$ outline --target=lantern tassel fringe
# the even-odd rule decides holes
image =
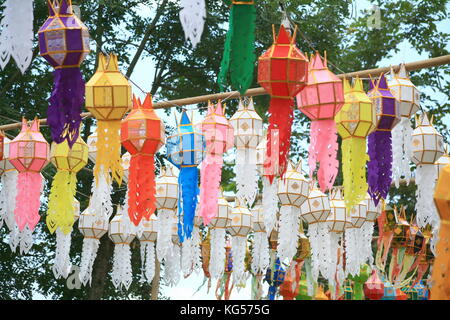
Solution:
[[[172,228],[174,221],[174,214],[172,210],[166,209],[161,209],[158,213],[158,229],[156,247],[157,257],[159,262],[161,262],[170,255],[173,247],[172,236]]]
[[[277,178],[272,184],[267,177],[263,177],[263,188],[262,203],[264,215],[264,223],[267,235],[270,236],[271,232],[275,227],[277,221],[278,203],[277,188],[278,182]]]
[[[406,181],[406,183],[408,186],[411,178],[410,162],[412,157],[411,143],[413,130],[409,118],[402,117],[400,122],[392,130],[392,137],[393,159],[393,179],[395,183],[396,188],[399,188],[400,184],[400,180],[403,176]]]
[[[280,220],[279,229],[278,244],[277,248],[278,256],[281,262],[290,263],[294,256],[297,250],[298,240],[299,221],[298,214],[298,208],[292,206],[286,205],[282,205],[280,211]]]
[[[233,264],[233,273],[232,271],[233,279],[233,283],[238,286],[245,277],[245,257],[246,253],[247,237],[234,236],[232,239],[232,247],[231,252],[232,250]]]
[[[223,275],[225,269],[226,249],[225,251],[226,234],[226,230],[222,228],[213,228],[211,231],[211,249],[210,256],[209,271],[212,279],[220,279]]]
[[[120,185],[122,181],[123,173],[123,168],[121,162],[121,152],[120,133],[121,121],[97,121],[97,150],[96,165],[94,169],[94,174],[97,178],[100,173],[100,168],[103,168],[107,174],[108,182],[110,178],[109,173],[111,173],[112,179]]]
[[[92,195],[90,203],[90,207],[91,207],[96,216],[106,219],[110,218],[113,212],[113,207],[111,198],[112,188],[112,184],[107,180],[105,172],[103,169],[100,169],[98,177],[93,180],[92,187]]]
[[[199,192],[198,181],[198,167],[181,167],[180,173],[178,178],[179,186],[178,213],[179,218],[183,211],[183,224],[179,220],[178,229],[178,233],[180,238],[180,242],[184,242],[184,238],[191,238],[193,227],[194,229],[194,222],[195,214]]]
[[[258,191],[258,182],[259,178],[256,163],[249,161],[249,155],[250,149],[238,149],[236,153],[236,162],[235,166],[236,172],[236,190],[237,188],[236,197],[240,199],[240,203],[246,203],[250,207],[252,206],[256,198]]]
[[[180,263],[181,257],[180,258],[181,252],[180,254],[181,249],[179,245],[174,245],[172,251],[169,255],[165,260],[165,263],[164,276],[167,286],[171,287],[175,286],[179,283],[180,279],[180,273],[181,267]]]
[[[70,261],[70,255],[71,239],[72,235],[71,232],[65,233],[58,228],[56,231],[56,244],[55,261],[53,267],[53,273],[56,279],[62,278],[66,279],[70,273],[72,269],[72,265]]]
[[[200,199],[200,210],[199,215],[202,216],[204,226],[208,225],[212,218],[213,218],[217,215],[218,199],[218,191],[220,186],[222,165],[223,165],[223,159],[221,155],[216,156],[214,155],[208,155],[202,163],[201,174]]]
[[[155,274],[155,246],[154,242],[141,242],[141,265],[142,263],[141,272],[141,281],[151,284]]]
[[[391,131],[375,131],[368,136],[368,150],[370,158],[368,165],[368,191],[376,206],[381,199],[386,199],[389,192],[392,180],[392,148]]]
[[[24,230],[27,225],[32,232],[40,219],[39,211],[40,205],[40,197],[42,185],[42,177],[40,173],[36,172],[21,172],[18,174],[17,185],[16,207],[14,213],[16,222],[20,232]]]
[[[180,7],[179,15],[186,39],[189,39],[194,49],[200,41],[203,31],[206,15],[205,0],[181,0]]]
[[[93,266],[97,253],[99,247],[100,241],[99,239],[91,238],[84,238],[83,242],[83,246],[81,258],[79,277],[81,283],[86,286],[88,282],[91,284]]]
[[[269,266],[270,258],[268,241],[267,236],[265,232],[254,232],[254,241],[252,251],[252,258],[251,267],[252,271],[255,275],[259,273],[264,273]],[[261,290],[263,288],[258,288]]]
[[[113,262],[113,266],[111,276],[113,285],[119,289],[123,287],[128,290],[132,282],[131,254],[130,245],[128,244],[116,244],[114,248]]]

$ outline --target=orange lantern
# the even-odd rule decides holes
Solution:
[[[142,104],[139,98],[133,98],[133,108],[129,115],[122,121],[121,128],[121,140],[122,144],[131,155],[129,172],[128,195],[128,211],[131,221],[137,226],[143,217],[148,220],[154,212],[156,208],[155,189],[155,175],[154,156],[156,153],[165,142],[165,129],[164,124],[155,112],[152,106],[152,98],[149,93]]]
[[[277,38],[275,35],[275,30],[273,25],[273,36],[274,42],[272,46],[259,57],[258,70],[258,82],[271,96],[269,111],[270,116],[266,156],[272,160],[265,164],[265,173],[272,183],[274,177],[278,175],[283,176],[287,167],[287,162],[290,145],[291,129],[293,121],[293,113],[294,97],[305,87],[308,73],[308,58],[295,46],[296,28],[292,37],[283,24],[281,24]],[[274,158],[278,155],[278,159]]]

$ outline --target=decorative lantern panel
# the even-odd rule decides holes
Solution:
[[[365,199],[365,203],[367,208],[366,215],[367,213],[366,220],[366,221],[371,222],[375,222],[377,218],[381,213],[382,209],[382,205],[381,202],[376,206],[373,200],[368,193]]]
[[[55,167],[59,170],[67,170],[73,172],[78,172],[87,164],[88,160],[88,145],[84,142],[80,136],[79,136],[74,145],[70,148],[67,141],[57,144],[53,142],[51,147],[50,160]]]
[[[97,133],[95,132],[88,136],[87,143],[89,149],[88,150],[88,158],[94,163],[96,162],[97,148]]]
[[[372,274],[366,282],[365,281],[364,288],[364,294],[367,299],[372,300],[380,300],[383,298],[384,294],[384,285],[382,281],[380,279],[375,269],[372,269]]]
[[[329,216],[331,212],[330,203],[328,196],[315,186],[310,193],[306,201],[302,204],[300,216],[309,224],[312,224],[326,221]]]
[[[352,208],[350,211],[351,222],[355,228],[359,228],[363,225],[366,220],[367,216],[367,205],[365,200],[364,200]]]
[[[139,227],[139,231],[137,235],[139,240],[144,242],[146,241],[155,242],[157,238],[157,219],[156,215],[152,215],[149,220],[146,219],[142,219]]]
[[[248,148],[255,149],[258,145],[262,138],[263,126],[263,122],[261,118],[257,113],[254,108],[253,100],[252,97],[247,105],[240,99],[239,107],[236,113],[231,117],[230,122],[234,129],[234,133],[235,145],[238,148]]]
[[[224,115],[225,111],[225,108],[222,108],[222,103],[219,101],[216,107],[210,105],[209,107],[210,109],[204,119],[201,123],[201,130],[205,136],[206,144],[206,151],[208,155],[217,155],[221,156],[231,148],[234,146],[234,128],[228,120]]]
[[[169,165],[162,172],[160,176],[156,180],[156,194],[155,194],[157,209],[169,209],[174,210],[177,208],[178,200],[178,179],[174,172],[173,168]]]
[[[262,206],[261,205],[257,205],[256,207],[251,210],[253,218],[253,231],[256,232],[265,232],[264,215],[264,211]]]
[[[110,221],[108,234],[110,238],[114,244],[130,244],[136,236],[134,229],[129,227],[131,223],[124,221],[123,214],[116,214],[114,218]]]
[[[230,225],[231,219],[232,206],[229,203],[224,197],[221,190],[218,201],[218,212],[217,216],[213,217],[209,225],[213,228],[220,229],[225,229]]]
[[[418,126],[414,130],[412,136],[412,150],[413,154],[412,161],[417,164],[434,164],[444,153],[444,143],[442,135],[436,131],[436,130],[432,125],[432,121],[430,122],[427,115],[424,113],[421,118],[418,122]]]
[[[340,189],[336,189],[332,194],[330,202],[330,207],[331,211],[326,221],[330,232],[334,232],[338,233],[342,232],[347,228],[352,227],[351,219],[347,211],[343,197]]]
[[[284,179],[280,179],[278,183],[278,189],[277,193],[281,204],[284,205],[290,205],[299,207],[303,204],[309,195],[310,185],[309,181],[303,176],[301,169],[302,165],[301,161],[296,167],[289,161],[287,170]]]
[[[233,209],[230,215],[231,220],[227,229],[231,236],[245,237],[249,234],[252,229],[253,221],[252,213],[248,209],[237,204]]]
[[[85,238],[89,238],[100,239],[108,230],[108,220],[105,218],[100,218],[93,213],[91,208],[89,207],[84,210],[80,216],[78,224],[78,228]]]
[[[3,157],[0,161],[0,175],[7,171],[16,170],[9,160],[9,144],[11,140],[9,138],[5,137],[3,143]]]
[[[440,175],[441,170],[446,166],[450,164],[450,155],[449,157],[447,148],[449,147],[446,147],[446,151],[444,155],[439,158],[436,162],[437,177],[441,176]]]
[[[413,115],[419,110],[420,106],[420,93],[416,86],[412,83],[410,79],[404,63],[401,63],[400,67],[398,72],[394,72],[391,67],[391,73],[392,77],[388,82],[389,87],[394,96],[398,101],[400,113],[402,117],[410,118]]]
[[[395,225],[393,229],[394,234],[392,239],[391,246],[392,248],[407,247],[410,237],[410,226],[406,219],[406,212],[404,207],[402,206],[399,214],[396,207],[394,209]]]

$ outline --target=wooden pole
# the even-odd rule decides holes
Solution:
[[[237,91],[232,91],[230,92],[218,93],[174,100],[157,102],[153,104],[154,109],[161,109],[187,105],[196,104],[209,101],[210,100],[221,100],[241,97],[241,94]],[[437,57],[405,64],[407,71],[413,71],[448,64],[450,64],[450,55]],[[390,71],[390,67],[379,68],[359,71],[336,75],[340,78],[364,77],[373,76],[377,76],[382,73],[386,73]],[[264,88],[260,87],[256,88],[252,88],[247,91],[244,96],[255,96],[266,95],[267,93]],[[16,129],[21,127],[21,123],[16,123],[8,124],[0,126],[0,131],[6,131]],[[84,118],[93,117],[90,112],[80,114]],[[39,121],[41,125],[45,125],[47,123],[47,119],[40,119]],[[398,71],[399,67],[398,65],[393,67],[393,71]]]

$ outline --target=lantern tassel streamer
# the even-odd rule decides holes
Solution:
[[[272,183],[275,176],[283,177],[287,167],[287,162],[289,154],[290,146],[291,131],[293,122],[293,99],[271,98],[269,110],[269,125],[267,139],[267,150],[266,157],[272,161],[266,161],[265,166],[264,164],[265,175],[269,177],[270,182]]]
[[[233,269],[232,273],[233,277],[233,284],[237,285],[241,283],[241,282],[245,277],[245,259],[247,239],[246,237],[233,236],[232,239],[232,245]]]
[[[124,287],[127,291],[128,290],[132,282],[131,254],[130,245],[128,244],[116,244],[114,248],[113,262],[113,266],[111,275],[113,284],[116,288],[120,288]]]
[[[181,260],[180,253],[181,249],[179,245],[174,245],[172,251],[169,255],[165,260],[165,267],[164,271],[165,271],[164,275],[165,275],[166,284],[171,287],[175,286],[179,283],[180,279],[180,272],[181,268],[180,261]]]
[[[40,219],[39,211],[40,205],[40,196],[42,184],[42,177],[40,173],[34,172],[22,172],[18,173],[17,186],[16,207],[14,212],[15,216],[15,219],[20,231],[24,231],[26,224],[32,232]]]
[[[181,269],[185,278],[186,278],[192,273],[194,266],[194,249],[193,240],[191,237],[190,239],[186,239],[183,243],[181,249]]]
[[[146,282],[150,285],[155,275],[155,246],[154,242],[143,242],[145,243],[141,243],[141,265],[142,263],[141,271],[142,269],[141,280],[142,282]]]
[[[248,160],[250,159],[249,152],[253,151],[249,149],[237,149],[236,156],[236,162],[235,166],[236,172],[236,197],[240,199],[241,203],[246,203],[250,207],[252,206],[256,198],[258,191],[258,182],[259,178],[256,163]]]
[[[77,180],[76,173],[63,170],[58,170],[53,180],[48,203],[47,217],[46,220],[50,233],[54,233],[58,227],[64,234],[70,234],[75,220],[74,216],[75,208],[75,197]]]
[[[238,90],[243,96],[252,83],[253,79],[254,64],[256,57],[254,50],[256,19],[256,9],[254,4],[247,4],[234,4],[231,6],[229,22],[229,29],[227,33],[218,81],[219,85],[222,90],[226,88],[228,72],[230,74],[232,88]]]
[[[323,193],[330,189],[333,185],[338,172],[339,163],[337,159],[337,151],[338,149],[336,124],[333,118],[330,120],[326,120],[312,121],[311,126],[311,131],[310,135],[311,139],[309,149],[309,157],[308,162],[310,170],[310,176],[313,177],[313,174],[316,169],[318,162],[319,164],[318,175],[318,182]]]
[[[191,238],[193,227],[194,229],[194,220],[198,197],[199,193],[200,193],[198,185],[198,167],[181,167],[180,173],[178,178],[179,186],[178,212],[179,218],[183,212],[183,223],[179,222],[178,227],[178,231],[180,239],[180,242],[184,242],[184,238]]]
[[[263,188],[262,203],[264,215],[264,223],[267,235],[269,236],[274,228],[277,220],[278,204],[277,188],[278,182],[277,178],[272,184],[267,177],[263,177]]]
[[[368,184],[369,186],[368,191],[373,200],[376,207],[381,199],[386,199],[392,182],[392,148],[391,131],[375,131],[368,136],[368,150],[370,158],[368,165]]]
[[[367,192],[368,186],[366,179],[366,162],[370,159],[366,153],[366,140],[358,138],[350,138],[342,140],[342,157],[343,167],[342,165],[344,181],[343,183],[345,192],[345,203],[348,211],[360,202],[364,200]]]
[[[97,253],[99,247],[100,241],[99,239],[91,238],[84,238],[83,242],[83,246],[81,258],[80,270],[79,274],[79,278],[82,284],[86,286],[87,282],[91,283],[92,274],[93,266]]]
[[[223,275],[225,268],[225,261],[226,257],[225,254],[226,230],[222,228],[213,228],[211,231],[211,254],[209,267],[209,271],[212,279],[220,279]]]
[[[66,140],[71,148],[79,136],[79,130],[82,119],[81,117],[82,107],[84,104],[85,84],[81,72],[79,68],[64,68],[55,70],[54,75],[54,87],[49,101],[49,105],[47,113],[47,122],[51,130],[52,140],[59,144]]]
[[[281,262],[290,263],[296,253],[297,249],[298,239],[299,222],[298,213],[298,208],[294,206],[282,205],[280,211],[280,220],[279,229],[278,244],[277,248],[278,256]]]
[[[59,227],[56,231],[56,244],[55,261],[53,267],[53,272],[56,279],[62,278],[66,279],[70,273],[72,269],[72,265],[70,261],[70,257],[71,237],[72,236],[71,232],[65,234]]]
[[[328,278],[330,273],[333,271],[330,269],[331,253],[331,240],[327,225],[324,223],[317,223],[313,224],[310,224],[308,228],[308,236],[310,240],[311,248],[311,274],[313,282],[317,282],[318,277],[320,272],[324,278]]]
[[[96,165],[94,169],[94,175],[97,176],[101,173],[99,171],[101,167],[108,173],[111,173],[112,179],[116,181],[120,185],[122,181],[123,173],[123,168],[121,162],[121,150],[120,133],[121,121],[97,121],[97,142],[96,146],[97,148]],[[109,174],[106,176],[109,180]]]
[[[165,209],[161,209],[158,213],[158,227],[157,240],[156,245],[157,257],[160,263],[164,259],[170,255],[173,247],[172,236],[172,228],[174,221],[174,214],[172,210]]]
[[[180,5],[181,9],[179,13],[180,19],[184,32],[186,39],[189,39],[194,49],[200,41],[203,31],[206,15],[205,0],[181,0]]]
[[[155,175],[154,156],[138,154],[132,156],[130,163],[128,188],[129,206],[128,211],[130,219],[134,224],[137,227],[142,219],[143,218],[149,219],[156,209],[155,186]]]
[[[269,266],[270,258],[269,250],[268,241],[266,233],[262,232],[254,232],[254,241],[252,251],[252,257],[251,268],[253,273],[256,274],[264,273]],[[258,294],[262,289],[260,285],[260,281],[257,281],[258,287]],[[255,277],[258,278],[258,276]]]
[[[111,199],[112,187],[111,180],[109,183],[104,170],[100,168],[100,175],[93,181],[92,188],[92,197],[90,202],[90,206],[93,212],[95,212],[96,216],[101,217],[104,219],[109,219],[113,212],[113,207]]]
[[[220,184],[221,178],[221,172],[223,163],[223,159],[221,155],[208,155],[205,159],[202,164],[201,173],[200,206],[200,210],[199,214],[202,216],[204,226],[208,225],[212,218],[213,218],[217,215],[218,201],[218,192]]]
[[[399,188],[400,184],[400,180],[402,176],[406,181],[406,183],[408,186],[411,178],[410,162],[412,157],[412,153],[410,141],[412,140],[412,136],[413,130],[409,118],[402,117],[400,122],[392,130],[392,137],[393,159],[393,179],[397,188]]]
[[[14,215],[14,211],[16,206],[17,184],[18,173],[17,170],[7,171],[0,177],[1,181],[2,188],[0,192],[0,229],[4,222],[10,231],[12,231],[16,225]]]

